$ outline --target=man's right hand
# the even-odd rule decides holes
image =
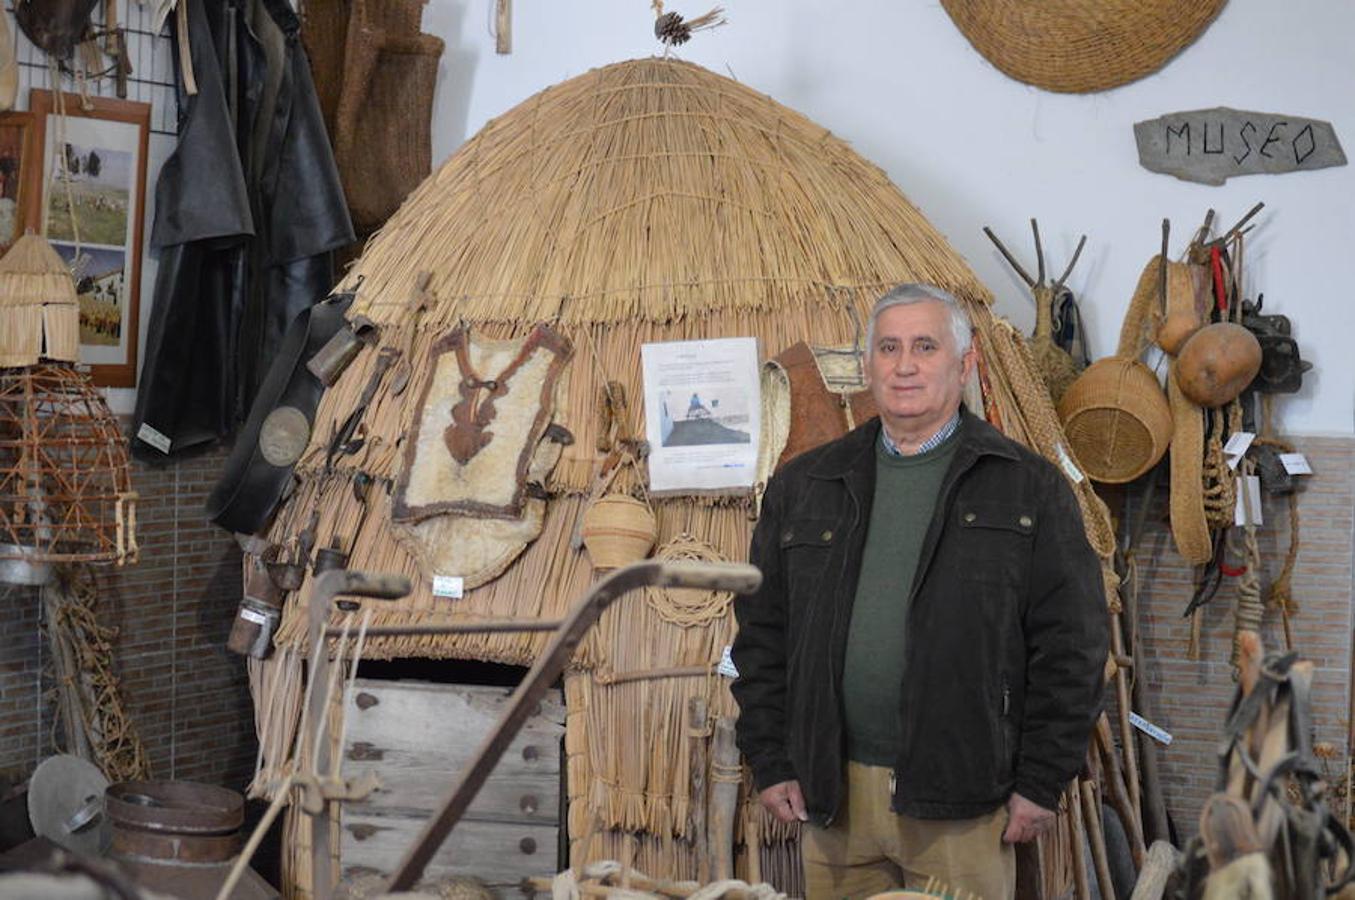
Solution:
[[[787,824],[799,821],[807,821],[808,818],[802,793],[797,780],[790,780],[775,784],[760,792],[759,798],[762,805],[780,821]]]

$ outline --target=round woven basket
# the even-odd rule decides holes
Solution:
[[[591,502],[582,517],[581,536],[594,568],[599,570],[617,568],[646,558],[656,539],[657,527],[655,516],[646,504],[626,494],[613,493],[601,496]]]
[[[1171,439],[1174,424],[1171,409],[1156,377],[1146,365],[1134,359],[1110,357],[1092,364],[1068,389],[1058,405],[1058,412],[1070,445],[1079,464],[1093,480],[1108,483],[1122,483],[1131,481],[1146,472],[1164,456]]]
[[[975,49],[997,68],[1019,81],[1056,92],[1083,93],[1105,90],[1132,82],[1157,70],[1199,36],[1224,6],[1226,0],[1005,0],[942,0],[942,6]]]

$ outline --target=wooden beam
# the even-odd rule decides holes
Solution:
[[[512,0],[496,0],[496,23],[495,27],[496,39],[496,53],[506,55],[512,52]]]

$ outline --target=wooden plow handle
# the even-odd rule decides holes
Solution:
[[[580,641],[612,603],[622,595],[645,586],[704,589],[745,594],[754,591],[761,584],[761,572],[750,564],[702,562],[672,562],[647,560],[618,569],[597,584],[577,602],[514,693],[496,728],[484,739],[470,765],[402,859],[384,890],[388,893],[413,889],[436,850],[441,846],[497,764],[500,757],[568,663]]]

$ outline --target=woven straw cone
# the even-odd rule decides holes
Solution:
[[[0,260],[0,368],[33,365],[41,358],[72,362],[78,359],[79,327],[79,306],[73,279],[67,266],[45,238],[31,233],[20,238]]]
[[[1158,69],[1197,38],[1217,15],[1227,0],[1001,0],[942,0],[942,5],[975,49],[997,68],[1019,81],[1056,92],[1085,93],[1106,90],[1140,79]]]

